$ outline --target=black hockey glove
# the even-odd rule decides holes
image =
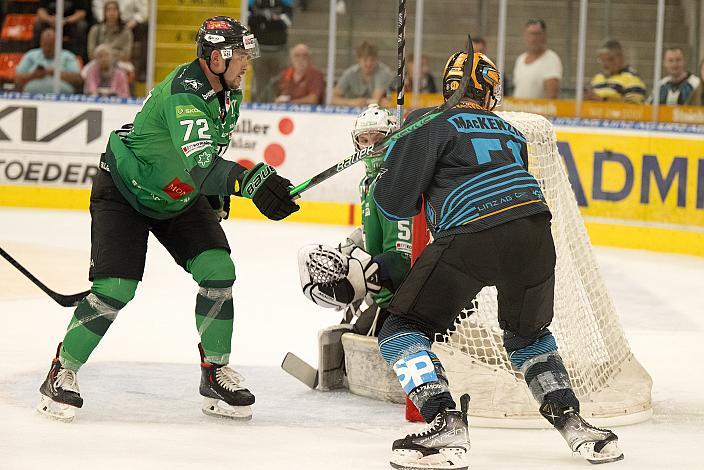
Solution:
[[[289,194],[291,184],[289,180],[278,175],[273,167],[259,162],[251,169],[243,173],[235,182],[235,194],[252,200],[261,213],[271,220],[280,220],[301,209],[294,201]]]
[[[220,221],[228,219],[230,210],[230,196],[205,196]]]

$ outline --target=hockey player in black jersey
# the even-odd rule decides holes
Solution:
[[[450,393],[445,370],[431,348],[436,333],[446,333],[457,315],[487,284],[498,287],[498,321],[504,332],[504,346],[514,367],[522,372],[542,415],[562,434],[573,452],[577,452],[593,464],[623,459],[615,433],[591,426],[579,416],[580,407],[549,326],[553,318],[555,251],[551,231],[551,214],[537,180],[529,173],[526,138],[508,122],[491,111],[501,99],[500,74],[491,60],[479,52],[470,57],[461,52],[450,57],[443,73],[443,92],[446,100],[458,88],[465,60],[473,60],[468,91],[460,104],[417,130],[399,139],[387,150],[374,193],[375,201],[385,216],[393,221],[417,215],[424,200],[426,216],[434,241],[427,246],[396,293],[388,308],[390,314],[379,335],[380,354],[396,373],[404,389],[430,426],[424,431],[393,442],[391,466],[406,469],[468,468],[469,434],[467,416],[469,397],[463,394],[459,411]],[[409,120],[427,111],[418,109]]]

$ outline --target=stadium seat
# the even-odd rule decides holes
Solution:
[[[8,14],[5,19],[0,37],[5,40],[22,41],[32,41],[33,29],[36,18],[36,15],[32,14]]]
[[[0,53],[0,81],[5,82],[14,82],[15,76],[15,70],[21,59],[23,55],[22,53]]]

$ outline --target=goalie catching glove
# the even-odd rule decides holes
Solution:
[[[299,274],[304,295],[318,305],[328,308],[343,309],[350,303],[363,299],[368,292],[378,292],[382,289],[378,279],[379,265],[373,261],[371,255],[359,247],[353,247],[347,255],[335,248],[323,245],[306,245],[299,250],[298,258],[299,262]]]

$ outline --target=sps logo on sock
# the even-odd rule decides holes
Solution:
[[[393,366],[393,368],[406,394],[408,394],[417,387],[425,383],[437,382],[438,378],[430,356],[427,351],[421,351],[396,362]]]

